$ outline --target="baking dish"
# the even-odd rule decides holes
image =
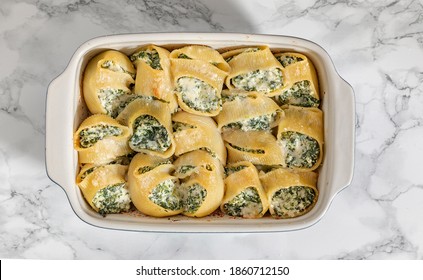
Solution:
[[[338,75],[329,56],[323,48],[310,41],[289,36],[222,33],[153,33],[151,34],[133,34],[106,36],[93,39],[83,44],[77,49],[64,72],[52,81],[48,88],[46,111],[46,167],[49,178],[63,188],[68,197],[72,209],[79,218],[89,224],[103,228],[138,231],[179,232],[256,232],[289,231],[308,227],[319,221],[324,216],[336,194],[350,184],[353,175],[355,127],[355,101],[352,87]],[[318,187],[320,192],[318,201],[314,208],[305,215],[292,219],[275,219],[268,217],[257,219],[244,219],[218,215],[213,215],[202,218],[191,218],[180,216],[165,218],[147,217],[136,212],[108,215],[104,217],[93,211],[85,201],[74,180],[78,171],[78,156],[73,147],[73,133],[87,115],[87,110],[81,96],[81,83],[84,68],[92,57],[104,50],[115,49],[129,54],[139,47],[147,44],[154,44],[170,48],[190,44],[200,44],[219,49],[235,46],[267,45],[274,51],[283,50],[303,53],[313,62],[318,74],[324,115],[325,152],[322,165],[319,171]]]

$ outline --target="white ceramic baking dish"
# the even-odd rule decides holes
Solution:
[[[65,190],[73,210],[80,219],[92,225],[105,228],[138,231],[181,232],[255,232],[288,231],[309,227],[319,221],[324,215],[337,193],[350,184],[353,175],[355,128],[355,101],[352,87],[340,77],[326,51],[315,43],[299,38],[283,36],[222,33],[155,33],[153,34],[134,34],[109,36],[92,39],[78,48],[63,73],[51,82],[48,89],[46,119],[46,166],[48,176]],[[190,44],[198,44],[207,45],[217,49],[233,46],[252,45],[266,45],[275,50],[295,51],[305,54],[314,64],[317,70],[322,98],[322,108],[324,115],[325,154],[319,173],[318,188],[320,192],[318,202],[310,212],[298,218],[282,220],[269,217],[258,219],[248,219],[234,218],[227,216],[213,215],[203,218],[188,218],[181,215],[169,218],[153,218],[134,213],[102,216],[93,211],[85,201],[74,180],[78,171],[78,156],[73,147],[73,133],[88,113],[81,97],[81,83],[83,71],[89,60],[98,53],[107,49],[116,49],[130,55],[137,47],[151,43],[163,46],[174,46]]]

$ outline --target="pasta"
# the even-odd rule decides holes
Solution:
[[[242,161],[235,164],[228,165],[225,169],[227,176],[224,181],[226,189],[224,197],[220,209],[225,213],[232,216],[247,218],[260,218],[268,211],[268,200],[259,180],[259,176],[256,167],[248,161]]]
[[[135,70],[131,62],[125,54],[114,50],[109,50],[99,54],[90,60],[84,72],[83,85],[83,93],[85,101],[89,110],[93,114],[106,114],[113,117],[117,116],[122,102],[131,96],[132,93],[130,88],[133,83],[134,85],[135,74]]]
[[[214,121],[209,117],[195,115],[181,111],[172,116],[174,137],[175,141],[175,155],[179,156],[185,153],[196,150],[204,150],[208,152],[213,156],[217,157],[223,165],[226,165],[226,161],[227,153],[223,141]]]
[[[278,95],[275,98],[282,106],[287,104],[305,107],[318,107],[320,103],[318,80],[315,69],[311,61],[304,55],[297,53],[293,53],[278,53],[274,55],[282,65],[284,67],[286,80],[285,89]]]
[[[269,209],[272,216],[279,218],[293,218],[304,214],[311,210],[317,200],[319,192],[316,187],[317,181],[317,174],[313,172],[298,172],[289,170],[289,169],[278,168],[266,173],[260,173],[260,181],[265,189],[270,206]]]
[[[187,216],[196,217],[203,217],[208,215],[215,211],[220,205],[224,194],[223,167],[219,160],[213,157],[208,152],[197,150],[181,155],[174,163],[176,169],[175,176],[179,178],[181,182],[181,192],[184,208],[182,214]]]
[[[284,110],[284,116],[281,120],[278,126],[277,139],[282,151],[284,161],[283,165],[289,168],[304,171],[311,171],[316,169],[320,164],[322,160],[323,150],[323,126],[322,111],[316,108],[306,108],[291,106]]]
[[[92,115],[83,121],[76,132],[74,134],[74,147],[76,151],[78,151],[79,162],[84,164],[89,163],[100,165],[108,163],[116,159],[117,157],[124,156],[131,153],[133,151],[129,148],[128,141],[129,135],[130,133],[128,128],[119,124],[116,120],[106,115]]]
[[[303,54],[283,51],[274,54],[268,46],[242,46],[220,52],[208,46],[189,45],[173,49],[148,43],[128,55],[116,50],[107,50],[93,57],[85,68],[82,85],[82,93],[90,114],[78,127],[73,136],[74,149],[78,152],[79,171],[75,181],[88,205],[101,216],[135,211],[151,217],[169,217],[177,215],[199,218],[214,214],[251,219],[266,217],[287,219],[305,215],[315,206],[320,193],[317,187],[318,172],[324,157],[323,113],[319,108],[321,104],[317,74],[312,62]]]

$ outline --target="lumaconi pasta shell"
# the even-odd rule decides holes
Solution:
[[[173,90],[173,85],[171,79],[169,52],[165,49],[154,45],[150,45],[137,50],[136,52],[147,50],[156,50],[160,58],[160,64],[162,69],[154,69],[143,60],[139,59],[134,62],[137,68],[137,73],[134,91],[136,95],[149,96],[169,102],[169,108],[172,113],[176,111],[178,106],[176,97]]]
[[[225,59],[230,57],[234,57],[228,62],[231,68],[230,72],[226,78],[225,83],[228,89],[235,89],[231,79],[241,74],[252,72],[256,70],[268,70],[277,68],[281,71],[282,75],[282,80],[283,84],[280,88],[270,92],[264,94],[270,97],[277,95],[285,88],[285,78],[284,69],[279,62],[274,56],[270,50],[268,46],[258,46],[259,50],[254,52],[245,52],[248,48],[244,48],[238,49],[223,53],[222,55]]]
[[[185,59],[171,59],[171,66],[174,86],[177,87],[178,83],[177,84],[178,79],[184,77],[188,77],[195,78],[204,82],[212,87],[216,90],[216,95],[220,100],[221,96],[221,92],[225,78],[227,73],[223,71],[209,63],[201,60]],[[182,94],[176,91],[176,94],[178,98],[178,103],[181,108],[182,109],[187,112],[199,115],[208,116],[215,116],[220,112],[221,108],[220,106],[215,110],[209,112],[196,110],[190,107],[184,102],[182,98]]]
[[[304,55],[299,53],[289,52],[284,52],[280,53],[273,54],[276,58],[286,56],[300,57],[303,61],[299,61],[284,67],[285,80],[283,92],[289,89],[297,82],[306,80],[310,82],[311,94],[315,99],[320,99],[319,86],[316,71],[314,66],[312,62]]]
[[[282,168],[278,168],[266,173],[260,171],[259,177],[262,184],[267,195],[267,198],[270,205],[269,210],[273,217],[275,214],[274,205],[272,205],[272,199],[274,195],[278,190],[295,186],[301,186],[308,187],[314,190],[315,194],[314,200],[312,204],[304,211],[298,214],[297,216],[303,215],[310,211],[314,206],[317,201],[319,193],[317,187],[317,181],[318,175],[314,172],[301,172]],[[284,218],[289,218],[287,217],[281,217]]]
[[[215,122],[210,117],[200,116],[181,111],[172,116],[172,120],[175,122],[179,122],[196,127],[174,132],[174,137],[176,145],[175,151],[175,155],[179,156],[185,153],[202,148],[206,148],[213,152],[223,165],[226,165],[227,152],[225,146]]]
[[[283,161],[282,154],[274,136],[270,132],[264,131],[243,131],[233,130],[223,132],[222,135],[225,142],[225,145],[228,151],[228,163],[235,163],[239,161],[248,161],[256,165],[282,165]],[[261,150],[261,152],[248,152],[239,150],[233,147],[234,146],[245,149],[256,150]]]
[[[323,146],[324,142],[323,129],[323,113],[320,109],[316,108],[306,108],[294,106],[287,106],[284,110],[284,117],[282,117],[279,123],[277,133],[277,139],[280,140],[282,133],[290,131],[297,132],[304,134],[316,140],[319,144],[320,151],[320,155],[318,159],[314,165],[310,168],[292,168],[301,171],[311,171],[317,169],[321,163],[323,156]]]
[[[167,180],[172,180],[178,183],[178,179],[174,176],[170,175],[174,168],[173,164],[166,164],[160,165],[150,171],[143,174],[140,174],[138,170],[143,167],[150,166],[155,166],[161,162],[166,161],[166,159],[144,154],[137,154],[130,163],[128,173],[128,186],[131,199],[135,207],[142,213],[150,216],[159,217],[165,217],[175,215],[182,212],[182,207],[177,210],[172,210],[161,207],[149,199],[149,196],[155,187],[159,184]]]
[[[96,193],[100,190],[108,186],[126,182],[125,177],[129,166],[114,164],[110,165],[100,166],[78,183],[78,185],[82,192],[84,197],[89,204],[94,210],[98,212],[99,210],[93,203],[92,201]],[[94,165],[89,165],[80,171],[80,175],[81,174]]]
[[[218,124],[218,129],[221,130],[225,126],[232,123],[243,121],[256,117],[278,113],[274,122],[270,124],[270,128],[277,126],[281,109],[273,100],[256,92],[250,92],[248,93],[242,93],[246,97],[242,99],[237,98],[231,101],[224,102],[222,106],[222,111],[214,118]],[[230,91],[224,91],[231,95]]]
[[[268,201],[267,196],[260,182],[258,172],[255,166],[250,162],[246,161],[241,161],[227,166],[230,167],[247,166],[243,169],[227,176],[224,181],[225,185],[225,194],[220,207],[223,213],[224,211],[224,205],[230,201],[244,190],[250,187],[254,187],[257,191],[259,195],[261,202],[263,208],[261,212],[256,215],[247,213],[242,217],[247,218],[260,218],[268,211],[269,205]]]
[[[131,62],[125,54],[114,50],[108,50],[99,54],[90,60],[85,70],[83,80],[83,93],[85,101],[89,110],[93,114],[107,114],[106,109],[101,104],[99,97],[99,93],[101,89],[120,89],[126,92],[131,92],[129,86],[134,83],[133,77],[135,74],[135,70]],[[107,61],[112,61],[117,65],[124,69],[129,73],[113,71],[102,67],[102,64]]]
[[[229,73],[230,67],[228,63],[224,59],[220,53],[216,50],[207,46],[196,45],[187,46],[182,48],[173,50],[170,55],[170,58],[177,59],[181,55],[185,55],[190,59],[201,60],[211,64],[215,66],[224,72]]]
[[[149,154],[157,156],[164,158],[168,158],[174,154],[175,149],[175,145],[174,138],[172,133],[172,129],[171,114],[167,103],[157,100],[138,99],[133,101],[120,113],[116,119],[121,123],[125,125],[129,128],[130,134],[132,137],[133,133],[133,125],[136,119],[140,116],[145,115],[149,115],[157,119],[160,124],[165,128],[171,140],[171,144],[169,148],[164,152],[155,151],[146,149],[134,149],[135,151]]]
[[[98,115],[93,115],[85,119],[74,134],[74,147],[77,152],[78,150],[79,163],[90,163],[99,165],[108,163],[117,157],[126,155],[132,152],[132,151],[128,145],[128,141],[130,134],[128,127],[122,125],[112,118],[106,115],[96,114]],[[93,146],[86,148],[80,147],[80,133],[83,129],[95,126],[97,125],[103,125],[116,126],[122,130],[122,134],[118,136],[108,136],[96,142]]]
[[[182,155],[174,162],[176,170],[175,176],[184,177],[177,173],[179,168],[186,165],[195,166],[195,172],[191,173],[190,176],[184,178],[181,183],[181,189],[197,184],[201,185],[207,192],[206,198],[198,209],[198,210],[192,213],[184,212],[182,214],[187,216],[196,217],[203,217],[212,213],[217,209],[218,209],[223,198],[224,193],[223,170],[222,165],[218,159],[213,157],[208,152],[196,150]]]

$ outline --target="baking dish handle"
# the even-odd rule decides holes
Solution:
[[[66,187],[71,185],[73,179],[69,170],[73,170],[73,150],[69,150],[64,147],[73,147],[72,130],[67,131],[65,128],[73,128],[72,110],[65,109],[66,106],[72,106],[74,94],[69,90],[73,88],[67,73],[64,72],[50,83],[47,91],[46,108],[46,166],[47,174],[51,180],[58,184],[66,191]]]
[[[335,155],[332,168],[333,168],[333,183],[335,187],[332,190],[332,197],[349,185],[352,181],[354,168],[355,132],[355,122],[356,118],[355,113],[355,103],[354,92],[352,86],[342,79],[340,79],[335,96],[335,104],[339,104],[333,108],[335,108],[335,113],[334,117],[335,127],[334,131],[335,135],[334,151]]]

